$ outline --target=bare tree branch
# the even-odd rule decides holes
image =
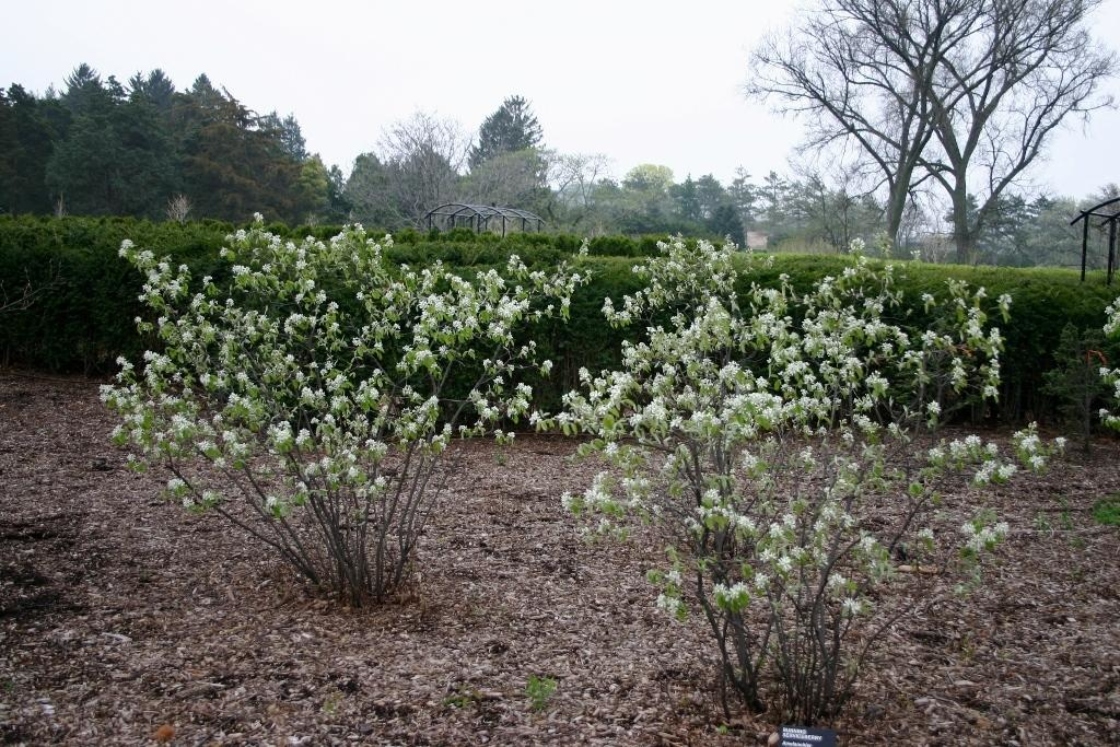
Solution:
[[[387,181],[398,211],[415,224],[429,210],[454,199],[460,175],[465,167],[472,143],[472,137],[454,120],[440,118],[434,114],[418,111],[409,118],[395,123],[384,131],[379,142],[379,154],[390,175]]]
[[[29,273],[26,269],[23,283],[19,285],[17,289],[10,291],[5,281],[0,280],[0,315],[22,311],[28,309],[39,299],[60,283],[58,266],[52,263],[48,277],[44,283],[38,284],[33,282]]]
[[[971,260],[977,235],[1000,200],[1044,150],[1050,136],[1069,115],[1086,114],[1113,103],[1110,97],[1097,94],[1102,81],[1117,71],[1116,55],[1094,44],[1086,28],[1088,16],[1102,0],[825,0],[794,29],[766,40],[752,55],[752,81],[746,90],[750,97],[771,101],[777,110],[810,118],[813,143],[823,147],[852,141],[859,146],[860,160],[876,172],[887,193],[886,219],[891,237],[897,239],[910,195],[925,181],[937,183],[950,198],[958,260]]]

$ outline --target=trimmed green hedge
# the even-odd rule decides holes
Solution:
[[[5,363],[57,371],[79,371],[96,375],[110,370],[117,355],[136,356],[146,342],[139,339],[133,320],[145,310],[137,299],[143,278],[116,254],[125,237],[139,245],[156,247],[191,266],[198,274],[220,275],[224,265],[219,261],[215,237],[224,237],[233,227],[214,222],[154,224],[130,219],[100,219],[0,218],[0,281],[4,297],[0,303],[15,301],[26,286],[38,294],[29,308],[0,315],[0,355]]]
[[[9,365],[101,375],[113,372],[118,354],[136,359],[151,341],[139,339],[133,319],[145,311],[137,299],[142,280],[116,253],[123,238],[190,266],[195,278],[209,273],[220,280],[229,270],[217,255],[226,235],[238,227],[221,222],[163,223],[111,218],[0,218],[0,304],[17,299],[26,285],[42,291],[29,309],[0,311],[0,360]],[[1055,355],[1066,323],[1085,331],[1103,326],[1105,307],[1120,291],[1104,284],[1103,273],[1093,273],[1083,285],[1076,270],[981,268],[896,262],[898,282],[910,304],[899,312],[906,324],[920,330],[926,325],[920,300],[922,293],[939,291],[949,277],[984,286],[992,299],[1006,292],[1014,298],[1011,322],[1000,325],[1007,341],[1003,367],[1003,390],[997,414],[1010,421],[1049,417],[1055,407],[1043,390],[1043,373],[1058,364]],[[599,237],[590,242],[589,255],[578,263],[593,273],[593,282],[576,292],[568,325],[555,321],[533,331],[542,353],[556,361],[553,378],[536,383],[542,407],[555,408],[562,392],[576,385],[579,367],[597,370],[615,364],[625,332],[610,328],[600,313],[605,296],[617,301],[640,286],[632,265],[656,252],[656,238]],[[388,256],[398,263],[425,264],[437,261],[469,271],[503,264],[513,252],[532,265],[551,265],[574,255],[582,243],[579,237],[549,234],[475,235],[467,231],[426,234],[408,230],[396,236]],[[839,274],[851,260],[839,255],[776,255],[773,267],[750,274],[743,282],[774,283],[784,272],[796,288],[807,289],[822,276]],[[308,235],[326,239],[338,232],[338,227],[268,227],[296,241]]]

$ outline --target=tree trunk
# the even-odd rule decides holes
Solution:
[[[918,153],[910,153],[905,155],[898,165],[898,170],[893,179],[889,183],[889,192],[885,218],[887,226],[887,235],[893,248],[898,248],[898,240],[904,215],[910,195],[910,189],[913,182]]]
[[[954,239],[956,251],[955,260],[957,264],[970,265],[975,263],[976,257],[976,233],[969,219],[969,205],[967,189],[962,180],[958,182],[953,194],[953,211]]]
[[[892,247],[897,248],[902,219],[905,211],[908,195],[904,182],[900,181],[892,188],[888,198],[885,217],[887,228],[887,235]]]

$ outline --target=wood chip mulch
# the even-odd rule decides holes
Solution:
[[[418,579],[401,598],[376,609],[353,611],[312,595],[263,549],[214,515],[194,516],[161,497],[165,475],[132,473],[107,437],[115,421],[98,400],[98,383],[0,371],[0,744],[131,745],[764,745],[777,725],[768,715],[736,712],[727,720],[719,703],[714,650],[701,618],[679,625],[654,607],[656,592],[644,574],[665,557],[655,536],[638,531],[627,543],[586,543],[558,497],[588,485],[597,465],[575,460],[571,441],[527,435],[502,451],[482,441],[461,446],[466,468],[440,498],[442,509],[423,537]],[[1120,528],[1098,525],[1090,510],[1098,499],[1120,493],[1120,442],[1105,439],[1086,458],[1075,453],[1043,477],[1017,481],[988,499],[1013,530],[978,590],[902,620],[888,631],[848,710],[834,726],[843,745],[1120,745]],[[554,679],[555,692],[534,698],[530,680]]]

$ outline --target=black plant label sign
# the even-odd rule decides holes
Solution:
[[[837,747],[837,736],[835,732],[826,729],[794,726],[782,725],[780,732],[780,747]]]

